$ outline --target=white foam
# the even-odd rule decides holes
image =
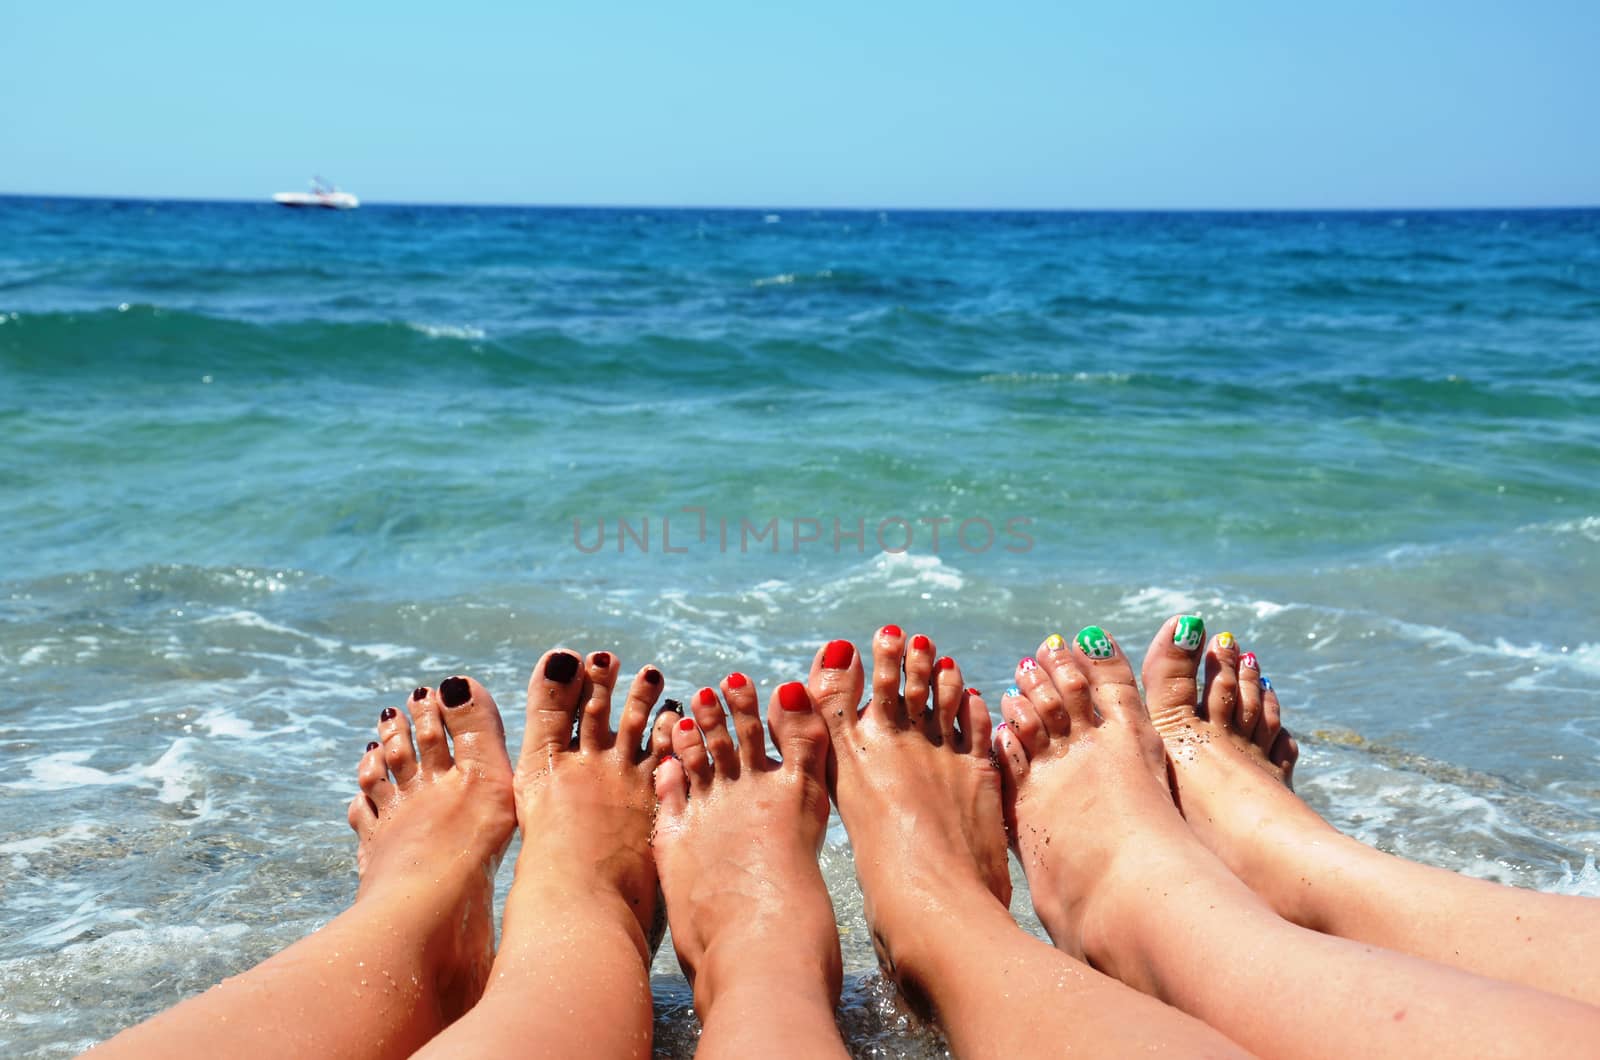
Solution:
[[[88,824],[80,821],[74,823],[64,830],[55,834],[34,836],[23,839],[0,843],[0,854],[21,855],[37,854],[68,843],[90,839],[95,833],[95,829]]]
[[[431,338],[450,338],[468,340],[480,340],[486,338],[486,332],[480,327],[464,325],[437,324],[418,322],[408,322],[406,326]]]
[[[181,803],[195,793],[196,769],[187,759],[194,745],[193,738],[180,737],[154,762],[146,766],[135,765],[113,773],[86,764],[95,752],[91,750],[71,750],[52,753],[24,763],[31,779],[4,782],[4,787],[33,791],[56,791],[95,786],[154,786],[159,789],[156,796],[159,801],[172,804]]]

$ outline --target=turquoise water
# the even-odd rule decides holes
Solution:
[[[404,208],[309,214],[256,205],[0,199],[0,689],[0,1040],[9,1052],[66,1053],[254,961],[331,917],[353,894],[353,844],[342,815],[375,713],[417,684],[468,670],[499,694],[517,741],[516,692],[537,653],[558,642],[664,666],[671,695],[740,668],[765,684],[796,674],[820,641],[894,623],[933,635],[983,689],[1003,688],[1016,658],[1048,633],[1099,621],[1137,653],[1166,614],[1195,609],[1260,655],[1306,748],[1300,788],[1335,823],[1393,851],[1512,883],[1600,894],[1591,858],[1600,847],[1600,628],[1600,211],[1311,214],[989,214]],[[842,831],[824,852],[851,973],[842,1021],[860,1053],[921,1055],[941,1049],[937,1036],[902,1016],[875,976]],[[662,1052],[689,1048],[687,997],[668,948],[656,963]]]

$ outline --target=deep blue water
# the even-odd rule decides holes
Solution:
[[[1235,214],[1046,214],[365,207],[349,214],[299,213],[265,205],[0,198],[0,752],[1,1040],[81,1044],[281,945],[338,910],[353,889],[342,809],[375,711],[414,684],[462,669],[480,674],[513,710],[522,668],[556,641],[661,663],[681,691],[737,666],[765,683],[789,677],[821,640],[893,622],[934,635],[982,687],[1001,687],[1016,657],[1048,633],[1100,621],[1137,652],[1167,613],[1196,609],[1261,655],[1307,748],[1304,792],[1339,825],[1411,856],[1528,885],[1596,889],[1583,859],[1600,849],[1600,716],[1593,691],[1600,665],[1600,211]],[[848,933],[853,1040],[913,1052],[937,1047],[922,1031],[901,1032]],[[860,918],[841,834],[826,855],[843,928]],[[105,1006],[52,1005],[91,971]],[[685,1022],[669,1003],[661,1020],[668,1051]],[[673,995],[670,952],[658,964],[665,997]]]

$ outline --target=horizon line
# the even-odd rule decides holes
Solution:
[[[1111,206],[1080,207],[1062,206],[862,206],[678,204],[522,202],[469,202],[386,200],[362,200],[361,207],[589,210],[716,211],[770,213],[779,211],[873,213],[986,213],[990,214],[1089,213],[1256,213],[1397,213],[1581,211],[1600,209],[1600,204],[1419,206],[1415,205],[1341,206]],[[76,194],[0,191],[0,199],[28,199],[228,205],[276,205],[270,197],[254,198],[120,194]]]

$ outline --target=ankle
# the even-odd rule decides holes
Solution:
[[[733,937],[709,948],[697,969],[693,986],[696,1010],[704,1024],[714,1009],[727,1008],[744,1012],[746,1001],[756,1006],[753,1011],[770,1005],[773,999],[782,997],[784,1005],[810,1006],[832,1012],[838,1002],[842,985],[842,966],[836,935],[827,946]]]

